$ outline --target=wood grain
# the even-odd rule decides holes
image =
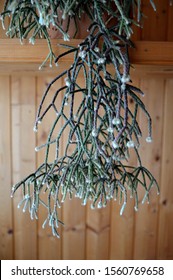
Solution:
[[[44,231],[41,227],[45,213],[40,210],[39,221],[31,221],[28,213],[23,214],[21,209],[17,209],[17,205],[21,198],[21,192],[16,193],[14,200],[10,200],[10,191],[12,183],[16,183],[26,175],[32,172],[44,160],[44,152],[40,151],[36,157],[34,149],[36,145],[46,140],[48,131],[53,119],[52,112],[46,121],[40,126],[37,141],[33,131],[36,109],[46,86],[54,75],[66,69],[72,63],[73,55],[60,60],[59,67],[49,68],[48,64],[42,71],[38,71],[38,67],[48,54],[48,48],[45,40],[36,40],[36,45],[32,46],[25,39],[21,47],[19,39],[7,39],[0,25],[0,115],[0,212],[0,255],[1,259],[114,259],[173,259],[173,192],[171,187],[173,182],[172,169],[173,164],[172,157],[172,144],[173,130],[172,126],[173,112],[172,108],[173,98],[172,92],[173,84],[173,9],[166,0],[155,1],[157,8],[157,14],[153,11],[148,0],[143,0],[144,13],[148,16],[144,20],[143,29],[138,29],[132,38],[135,44],[135,49],[130,49],[130,58],[135,70],[131,69],[131,75],[135,84],[142,86],[147,95],[143,100],[153,119],[154,143],[149,145],[142,141],[141,152],[143,163],[154,175],[160,184],[161,193],[159,198],[153,188],[151,195],[151,204],[140,206],[140,211],[134,215],[133,200],[129,202],[122,217],[119,216],[120,205],[114,201],[105,209],[91,210],[89,204],[87,207],[81,206],[81,199],[66,200],[61,210],[61,217],[66,226],[58,230],[61,235],[60,240],[55,239],[47,227]],[[52,45],[57,55],[63,52],[64,48],[56,45],[64,42],[59,39],[52,41]],[[142,113],[139,117],[144,131],[144,140],[146,135],[146,123]],[[69,41],[71,45],[76,46],[82,41],[79,39]],[[67,137],[67,133],[62,146],[62,153]],[[136,164],[135,158],[132,154],[132,163]],[[140,203],[144,194],[140,191]],[[0,3],[1,10],[4,3]],[[55,155],[52,150],[51,156]]]
[[[73,260],[81,259],[85,259],[85,252],[86,248],[85,247],[86,213],[86,207],[82,206],[82,200],[77,198],[73,194],[73,197],[70,201],[68,194],[66,200],[62,206],[62,219],[65,225],[62,230],[62,240],[63,244],[62,255],[63,259],[75,259]],[[63,143],[62,147],[64,152],[67,142],[68,138],[69,128],[67,127],[63,136]],[[79,97],[75,97],[74,106],[74,113],[76,112],[81,100],[82,96],[79,95]],[[69,104],[64,111],[67,118],[71,117],[70,116]],[[83,78],[79,78],[78,83],[80,87],[83,82]],[[69,151],[69,156],[73,151],[73,147],[70,147],[68,151]],[[62,79],[62,83],[64,84],[64,79]]]
[[[44,230],[42,227],[42,225],[47,216],[47,212],[45,208],[40,207],[39,215],[38,228],[38,259],[45,259],[45,255],[47,259],[61,259],[62,257],[61,247],[62,243],[62,238],[58,239],[52,236],[51,228],[47,226]],[[52,109],[47,115],[47,116],[38,127],[37,140],[37,147],[45,143],[49,134],[51,126],[52,126],[52,122],[55,118],[55,113]],[[38,108],[42,97],[48,85],[54,77],[52,76],[45,76],[43,77],[37,77],[37,87],[36,96],[37,98],[36,103]],[[56,83],[56,87],[52,86],[47,97],[45,101],[45,107],[49,105],[56,90],[60,86],[61,82]],[[37,154],[37,166],[39,166],[44,162],[45,158],[45,149],[41,149]],[[50,148],[49,157],[49,162],[54,161],[55,153],[54,149]],[[43,201],[47,202],[46,201],[47,197],[47,192],[42,197]],[[57,232],[62,236],[61,229],[61,225]],[[59,208],[58,213],[61,221],[61,211]],[[56,129],[61,129],[61,122]]]
[[[163,154],[161,174],[161,191],[159,207],[159,223],[158,232],[157,259],[173,259],[173,238],[172,240],[173,232],[173,219],[172,221],[173,213],[173,191],[172,186],[173,178],[172,165],[173,167],[172,149],[173,125],[172,127],[173,112],[172,107],[173,97],[172,93],[173,83],[173,78],[166,81],[165,95],[164,118],[163,141]]]
[[[147,79],[141,79],[141,83],[140,86],[145,94],[143,101],[146,105],[146,109],[150,112],[153,122],[153,143],[149,144],[146,143],[145,139],[147,136],[147,120],[143,112],[141,110],[140,115],[139,123],[143,133],[143,137],[141,140],[141,146],[139,150],[141,157],[143,166],[145,166],[153,175],[157,180],[160,186],[161,161],[163,121],[164,87],[164,79],[154,78],[151,77]],[[141,204],[144,194],[143,190],[139,188],[139,210],[135,216],[134,248],[134,259],[156,259],[157,234],[158,218],[158,201],[157,190],[154,186],[150,195],[150,204]]]
[[[160,0],[154,1],[156,7],[156,11],[151,7],[150,1],[144,0],[142,6],[143,13],[145,16],[143,20],[143,28],[141,32],[141,40],[146,41],[166,41],[167,28],[168,8],[168,2],[170,1]]]
[[[12,157],[13,179],[13,184],[16,183],[35,170],[35,136],[33,131],[33,127],[35,115],[35,78],[31,77],[27,77],[13,76],[11,81],[12,99],[12,139],[11,137],[12,145]],[[13,212],[14,216],[14,224],[15,234],[14,232],[15,259],[37,259],[37,224],[35,220],[31,221],[30,217],[28,212],[24,214],[21,209],[17,209],[17,206],[22,197],[21,191],[18,190],[15,195],[13,202],[14,202],[14,208]]]
[[[171,41],[172,43],[173,39],[173,27],[172,29],[173,23],[173,7],[172,5],[168,5],[167,21],[167,31],[166,29],[167,33],[167,41]]]
[[[11,165],[11,113],[10,109],[11,109],[10,105],[11,100],[10,85],[10,76],[0,76],[0,136],[0,259],[4,259],[8,260],[13,258],[13,235],[14,231],[13,226],[12,203],[10,196],[12,182],[11,181],[12,174]]]
[[[10,176],[4,180],[1,176],[2,191],[1,200],[9,200],[9,204],[0,203],[3,215],[0,215],[1,223],[1,231],[4,235],[0,242],[1,246],[0,252],[4,258],[27,259],[33,259],[37,258],[44,259],[113,259],[171,259],[173,250],[172,237],[173,230],[172,225],[172,192],[171,185],[173,180],[171,155],[172,143],[172,94],[173,80],[170,72],[163,74],[156,69],[146,74],[145,67],[140,73],[141,85],[146,94],[143,100],[152,116],[153,120],[154,143],[150,145],[142,142],[141,151],[144,165],[148,167],[159,181],[161,190],[160,204],[154,190],[151,199],[151,205],[142,205],[134,220],[133,202],[127,205],[123,217],[119,216],[120,206],[114,201],[108,208],[92,211],[88,208],[81,206],[81,201],[76,199],[66,202],[62,208],[63,213],[62,218],[65,224],[59,241],[50,236],[50,232],[41,228],[44,212],[40,213],[40,219],[37,227],[35,222],[31,221],[28,213],[23,214],[21,210],[16,208],[21,196],[20,192],[15,194],[13,214],[11,212],[11,201],[9,197],[11,182],[11,176],[14,184],[35,169],[35,136],[32,130],[35,118],[35,109],[47,84],[52,78],[42,76],[35,78],[35,76],[13,75],[11,81],[8,76],[1,76],[1,97],[0,101],[2,116],[0,125],[1,131],[1,145],[2,175],[12,165]],[[37,143],[46,140],[48,127],[52,120],[51,113],[48,120],[40,126]],[[144,117],[140,114],[140,122],[144,130],[144,139],[146,135],[146,122]],[[37,165],[44,159],[42,151],[37,158]],[[11,87],[12,107],[10,107],[10,89]],[[4,128],[4,115],[8,120]],[[166,87],[166,100],[163,96]],[[12,149],[10,153],[10,142],[12,142]],[[14,240],[11,234],[14,230]],[[9,235],[5,234],[9,229]],[[162,134],[164,139],[162,144]],[[138,80],[136,77],[136,85]]]
[[[128,202],[124,212],[122,216],[120,216],[120,206],[118,205],[118,201],[112,201],[111,216],[111,224],[110,255],[110,259],[132,259],[133,257],[134,234],[134,215],[135,217],[134,208],[134,202],[130,197],[129,192],[128,194]],[[137,162],[136,156],[134,152],[135,151],[130,151],[130,158],[128,164],[130,166],[136,166]],[[139,87],[140,83],[139,79],[135,77],[134,79],[133,77],[133,85],[137,87]],[[129,106],[130,110],[134,111],[134,101],[133,103],[131,99],[129,99]]]
[[[0,46],[1,44],[0,53],[0,63],[6,63],[6,69],[7,67],[9,72],[11,64],[17,65],[15,67],[19,67],[21,63],[23,66],[23,71],[27,71],[27,64],[30,70],[39,71],[35,68],[30,69],[33,62],[34,66],[42,63],[48,52],[46,40],[38,39],[35,44],[36,45],[32,46],[25,40],[22,46],[17,39],[0,39]],[[134,41],[135,49],[130,49],[131,64],[154,65],[173,65],[173,42],[167,42],[161,41],[157,42],[151,41]],[[65,49],[60,46],[57,47],[57,43],[62,43],[62,40],[52,40],[52,46],[56,54],[62,53]],[[69,54],[68,56],[59,61],[59,65],[64,64],[68,64],[73,61],[73,54]],[[82,41],[79,39],[74,39],[70,41],[70,45],[76,46]],[[57,71],[57,67],[53,67],[52,71]]]
[[[109,254],[110,234],[110,212],[111,208],[110,207],[110,203],[108,203],[106,207],[107,208],[100,209],[96,209],[94,210],[90,209],[90,205],[88,205],[87,210],[87,216],[86,220],[87,224],[86,239],[86,259],[100,260],[109,259]]]

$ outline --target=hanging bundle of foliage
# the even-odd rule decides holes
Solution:
[[[75,196],[81,199],[82,205],[86,205],[87,201],[91,200],[91,209],[105,207],[111,199],[117,199],[121,202],[120,216],[124,212],[129,196],[134,199],[134,209],[138,211],[138,188],[143,188],[144,192],[143,203],[149,200],[149,192],[154,185],[159,189],[156,181],[152,174],[142,164],[138,150],[140,145],[139,140],[142,135],[138,122],[138,111],[142,110],[148,123],[148,135],[145,142],[152,142],[151,118],[140,97],[144,93],[133,85],[130,75],[130,67],[129,48],[134,46],[130,39],[134,25],[140,26],[142,18],[141,1],[101,0],[80,0],[76,1],[70,0],[48,1],[30,0],[14,1],[6,0],[1,17],[3,25],[6,16],[10,16],[10,20],[6,34],[11,37],[19,37],[21,41],[29,36],[29,40],[33,45],[37,37],[46,38],[49,46],[49,54],[41,66],[42,68],[49,58],[51,66],[54,60],[57,66],[62,57],[74,53],[74,60],[71,66],[56,77],[48,86],[43,96],[39,106],[33,131],[37,132],[38,126],[44,119],[50,110],[54,111],[54,119],[46,143],[36,148],[36,152],[45,148],[45,159],[42,165],[34,172],[12,187],[12,196],[21,187],[23,192],[23,198],[18,206],[23,205],[24,213],[28,207],[32,219],[36,218],[40,204],[47,209],[47,216],[43,224],[43,229],[47,223],[52,229],[53,235],[59,237],[57,229],[60,222],[58,215],[58,210],[66,198]],[[52,50],[49,35],[49,30],[53,25],[61,32],[65,41],[70,40],[68,32],[71,24],[75,24],[77,32],[83,12],[90,18],[91,23],[88,27],[88,36],[76,47],[64,45],[65,51],[56,58]],[[49,105],[45,102],[53,85],[64,77],[64,84],[56,89]],[[129,164],[130,149],[134,149],[138,162],[136,167]],[[50,147],[54,147],[55,154],[54,161],[50,160]],[[60,145],[63,138],[64,144],[64,154],[60,155]],[[129,100],[133,100],[134,106],[129,106]],[[66,30],[63,29],[63,23],[66,19]],[[150,0],[151,4],[155,10],[154,2]],[[76,100],[80,101],[76,107]],[[60,123],[61,129],[57,131]],[[81,76],[83,81],[81,86]],[[63,98],[59,99],[60,94]]]

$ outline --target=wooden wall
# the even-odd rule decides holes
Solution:
[[[139,211],[134,213],[133,204],[129,203],[123,217],[119,216],[119,205],[115,202],[110,203],[105,209],[91,210],[89,206],[83,207],[78,199],[65,202],[60,214],[65,226],[60,228],[61,239],[53,238],[49,229],[42,230],[42,223],[44,219],[44,212],[40,211],[38,221],[31,221],[28,214],[16,208],[22,194],[16,194],[14,200],[10,198],[11,186],[26,175],[31,172],[42,162],[44,154],[40,151],[37,155],[34,149],[37,144],[45,140],[51,121],[51,117],[41,125],[38,135],[33,132],[33,127],[37,106],[44,90],[53,77],[51,75],[21,74],[0,74],[0,259],[7,259],[173,259],[173,253],[173,170],[173,161],[172,157],[173,143],[173,128],[172,124],[173,114],[172,106],[173,102],[173,73],[169,68],[164,72],[159,71],[159,66],[156,71],[143,69],[135,72],[134,79],[135,84],[140,86],[146,94],[144,101],[153,119],[154,142],[150,144],[142,143],[140,150],[144,165],[151,170],[159,182],[161,193],[159,197],[154,190],[151,196],[151,204],[140,205]],[[173,41],[173,31],[172,27],[173,11],[166,0],[157,0],[156,3],[158,11],[157,15],[148,5],[148,1],[144,1],[144,12],[150,19],[145,21],[143,30],[135,31],[134,40],[164,41]],[[144,131],[144,137],[146,130],[146,123],[141,112],[139,121]]]
[[[153,41],[173,41],[173,6],[169,5],[169,0],[154,0],[154,2],[156,6],[157,11],[154,11],[151,6],[149,0],[141,0],[144,17],[143,20],[143,28],[140,29],[136,27],[135,30],[133,38],[134,40]]]
[[[154,41],[173,41],[173,5],[171,7],[169,4],[169,0],[154,0],[157,9],[156,13],[152,8],[150,4],[150,0],[141,0],[143,13],[145,17],[144,16],[143,23],[143,28],[140,29],[136,27],[134,27],[135,32],[134,33],[133,39],[135,40]],[[5,32],[2,30],[1,23],[0,26],[0,37],[2,38],[6,38]],[[2,11],[4,1],[1,1],[0,6],[0,11]]]
[[[151,170],[159,182],[161,190],[161,196],[156,196],[156,189],[151,195],[151,204],[140,205],[139,212],[135,214],[132,203],[129,204],[123,216],[119,216],[119,206],[117,202],[110,203],[106,209],[91,210],[89,206],[83,208],[79,199],[74,199],[65,203],[61,210],[61,217],[66,226],[60,228],[61,240],[53,238],[49,229],[43,230],[41,226],[44,219],[44,212],[40,210],[38,222],[30,220],[29,215],[16,208],[22,194],[18,193],[14,199],[10,199],[10,193],[11,185],[16,182],[35,169],[43,159],[43,152],[35,153],[34,148],[37,142],[41,143],[46,137],[51,117],[41,125],[38,135],[33,132],[33,127],[36,109],[42,94],[47,85],[51,80],[53,76],[15,75],[0,75],[0,164],[1,168],[0,179],[1,192],[0,199],[0,218],[1,222],[0,235],[0,259],[129,259],[173,259],[173,243],[172,239],[173,231],[173,190],[171,186],[173,182],[172,165],[173,128],[172,124],[173,114],[172,106],[173,98],[172,92],[173,84],[173,75],[152,74],[143,70],[139,77],[134,77],[135,81],[146,93],[144,101],[152,116],[153,122],[154,142],[150,144],[143,143],[140,150],[144,165]],[[146,136],[146,121],[142,112],[138,119]]]

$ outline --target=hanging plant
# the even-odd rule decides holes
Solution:
[[[142,18],[141,1],[95,0],[57,1],[22,0],[24,1],[5,1],[4,10],[1,15],[3,26],[6,15],[11,17],[6,34],[11,37],[19,37],[21,41],[29,36],[29,42],[33,44],[37,38],[46,38],[49,48],[49,54],[41,66],[42,68],[48,59],[51,67],[53,60],[57,65],[60,60],[71,53],[74,53],[74,60],[71,66],[53,79],[46,89],[39,106],[33,131],[37,132],[39,124],[44,120],[50,110],[54,110],[54,119],[46,143],[38,147],[34,150],[45,149],[45,160],[37,170],[12,187],[12,196],[21,187],[23,192],[23,198],[18,207],[23,206],[24,213],[28,207],[32,219],[37,218],[38,209],[41,205],[47,209],[47,215],[42,228],[47,224],[52,228],[53,235],[59,237],[57,229],[60,222],[58,214],[58,210],[67,197],[75,196],[81,199],[83,206],[90,200],[92,209],[105,207],[110,199],[117,199],[121,202],[120,216],[124,212],[129,196],[134,199],[134,209],[138,211],[138,190],[143,187],[144,193],[142,203],[149,200],[149,193],[152,187],[156,186],[158,195],[159,191],[158,184],[152,174],[142,164],[138,150],[140,145],[139,139],[142,135],[137,118],[139,110],[143,111],[148,123],[148,135],[145,142],[152,142],[152,123],[151,118],[141,99],[143,92],[133,85],[130,75],[130,67],[129,48],[134,46],[130,39],[134,25],[140,26]],[[68,32],[70,26],[73,22],[76,27],[76,34],[83,12],[90,18],[91,23],[88,27],[88,36],[76,47],[64,45],[67,50],[56,58],[53,52],[49,35],[49,30],[53,26],[61,32],[65,41],[70,40]],[[50,103],[46,106],[46,100],[53,85],[63,77],[65,83],[57,88]],[[129,165],[130,148],[134,150],[138,161],[138,166]],[[66,135],[64,154],[60,156],[60,141]],[[52,146],[55,151],[54,161],[50,160],[50,150]],[[134,106],[128,106],[131,98],[134,102]],[[63,29],[63,23],[66,19],[66,29]],[[78,107],[75,106],[76,100],[80,100]],[[61,129],[57,131],[58,124],[62,124]],[[150,0],[151,4],[155,10],[154,2]],[[82,86],[80,82],[82,76],[83,81]],[[63,96],[61,101],[59,95]]]

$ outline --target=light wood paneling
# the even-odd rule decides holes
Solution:
[[[67,193],[67,198],[65,202],[63,203],[62,208],[62,219],[65,224],[63,228],[62,234],[63,244],[62,255],[63,253],[63,259],[85,259],[85,225],[86,207],[82,206],[82,201],[77,198],[73,196],[72,200],[68,199],[68,195]],[[63,136],[63,150],[64,152],[67,142],[69,129],[67,128],[64,135]],[[76,112],[81,100],[80,95],[79,97],[75,96],[74,107],[74,113]],[[70,112],[69,107],[71,105],[67,105],[65,110],[64,111],[67,118],[69,118],[70,117],[69,112]],[[80,87],[83,82],[83,81],[80,77],[78,81]],[[69,147],[69,156],[73,151],[73,147]],[[62,80],[62,83],[64,83],[64,80]],[[79,250],[76,248],[80,248]]]
[[[87,218],[86,223],[87,221],[86,242],[86,259],[94,259],[92,260],[99,259],[109,259],[109,250],[110,238],[109,240],[110,232],[110,203],[108,203],[106,207],[107,208],[91,210],[89,205],[88,204],[87,211]]]
[[[10,104],[11,100],[10,89],[10,76],[4,76],[0,78],[0,259],[13,259],[13,227],[12,218],[13,220],[12,213],[12,200],[10,199],[11,185],[11,154],[11,113],[10,108],[11,110]]]
[[[40,65],[48,54],[47,43],[45,40],[40,39],[36,40],[36,45],[32,46],[25,40],[23,45],[20,45],[18,39],[8,40],[10,39],[0,39],[0,66],[3,65],[0,68],[1,73],[9,72],[9,70],[13,72],[18,71],[34,72],[38,72],[39,65]],[[153,65],[165,65],[169,66],[173,64],[173,42],[167,42],[161,41],[157,42],[153,41],[148,41],[134,41],[135,48],[130,48],[130,58],[132,64]],[[70,65],[73,60],[74,54],[72,53],[67,56],[59,61],[59,70],[64,70]],[[56,50],[55,53],[57,55],[64,52],[64,47],[57,47],[57,40],[52,40],[52,47]],[[46,72],[57,73],[57,67],[50,68],[48,63],[42,71],[43,73]],[[77,46],[81,41],[80,39],[74,39],[68,44],[73,46]],[[63,40],[58,40],[58,43],[63,43]]]
[[[14,76],[11,81],[12,101],[12,139],[11,137],[12,145],[12,153],[13,183],[16,183],[32,172],[35,168],[35,136],[33,131],[33,127],[35,115],[35,77],[24,77]],[[17,206],[22,197],[21,191],[18,191],[14,197],[14,231],[15,229],[14,235],[15,257],[17,259],[37,259],[37,228],[36,221],[31,221],[28,212],[24,214],[21,210],[17,209]]]
[[[160,183],[161,194],[158,198],[154,189],[151,195],[151,204],[140,205],[139,213],[134,214],[133,201],[128,204],[122,217],[119,216],[120,207],[117,202],[113,202],[105,209],[91,210],[89,204],[87,207],[81,206],[81,201],[76,198],[65,202],[60,210],[62,220],[66,225],[58,230],[61,235],[60,240],[52,237],[50,228],[43,230],[41,226],[44,218],[44,211],[39,212],[39,222],[31,221],[28,213],[23,214],[21,210],[16,208],[21,196],[20,190],[16,194],[14,200],[10,200],[10,191],[12,183],[16,183],[26,175],[30,173],[43,161],[44,152],[40,151],[36,157],[34,149],[36,144],[36,136],[33,132],[36,108],[44,90],[51,78],[48,74],[57,75],[57,68],[47,68],[38,73],[38,67],[48,53],[47,43],[43,40],[37,40],[36,45],[32,46],[25,41],[23,47],[17,40],[1,39],[5,36],[0,27],[0,72],[9,74],[0,77],[0,110],[1,114],[0,127],[0,159],[1,163],[0,172],[0,259],[118,259],[173,259],[173,226],[172,219],[173,215],[172,168],[172,122],[173,54],[173,36],[172,21],[173,7],[169,6],[168,1],[155,1],[158,12],[153,11],[148,0],[143,1],[144,11],[148,18],[144,20],[144,29],[138,30],[134,35],[136,49],[130,50],[131,62],[137,66],[133,74],[136,84],[140,84],[146,93],[146,97],[143,100],[153,119],[154,142],[150,145],[142,142],[141,153],[144,165],[153,173]],[[40,126],[37,138],[37,144],[45,140],[54,115],[50,114],[48,119]],[[66,69],[67,65],[71,64],[73,55],[69,55],[66,60],[60,60],[59,71]],[[140,122],[145,132],[147,126],[141,114]],[[71,40],[70,45],[77,46],[81,40]],[[53,49],[57,47],[57,40],[53,40]],[[64,48],[57,48],[56,54],[62,52]],[[132,162],[136,164],[136,160],[132,155]],[[10,108],[10,93],[12,102]],[[142,194],[140,193],[140,203]]]
[[[61,259],[62,255],[61,248],[62,238],[59,240],[52,236],[51,228],[47,226],[44,230],[42,227],[42,225],[47,216],[47,212],[45,208],[41,207],[39,212],[38,231],[38,258],[41,259],[48,259]],[[47,137],[50,131],[51,125],[52,127],[52,122],[55,118],[55,113],[52,109],[47,115],[47,116],[38,127],[37,140],[37,147],[45,143],[46,143]],[[37,109],[39,105],[42,97],[49,83],[52,81],[53,77],[51,76],[45,76],[43,77],[37,77]],[[37,166],[39,166],[44,162],[45,154],[45,149],[41,149],[37,154]],[[45,101],[44,107],[49,105],[55,92],[55,86],[52,86],[47,97]],[[49,161],[53,161],[55,153],[50,147],[49,157]],[[43,201],[45,201],[47,197],[47,192],[42,197]],[[60,208],[58,212],[61,220],[61,211]],[[61,226],[58,230],[58,232],[61,236]],[[61,124],[58,124],[57,130],[61,128]],[[57,88],[60,85],[61,81],[58,83],[56,83]]]
[[[172,155],[173,147],[173,125],[172,127],[173,113],[172,107],[173,97],[172,93],[173,85],[173,79],[166,80],[166,91],[164,113],[164,119],[163,142],[163,154],[161,174],[161,190],[159,210],[159,221],[158,234],[157,259],[173,259],[173,238],[172,240],[173,232],[173,190],[172,186],[173,178],[173,159]]]
[[[134,202],[130,197],[129,192],[128,194],[128,202],[124,212],[122,216],[119,215],[120,207],[117,201],[112,201],[111,216],[111,224],[110,255],[110,259],[132,259],[133,257],[134,227]],[[130,150],[130,159],[128,164],[132,166],[136,166],[137,162],[136,156],[134,152]],[[134,109],[134,105],[133,100],[129,99],[129,107],[132,111],[133,113]],[[137,87],[139,87],[139,79],[137,78],[133,78],[133,84]]]
[[[81,200],[77,199],[77,198],[73,197],[72,201],[67,199],[64,203],[62,207],[63,214],[62,216],[62,220],[65,224],[63,228],[62,235],[63,244],[62,247],[62,258],[66,260],[70,259],[73,260],[79,260],[77,259],[84,260],[85,258],[85,249],[86,251],[85,244],[85,207],[81,205]]]
[[[102,209],[97,209],[97,207],[99,202],[99,198],[96,204],[96,209],[91,209],[91,203],[88,203],[87,207],[86,220],[87,229],[86,234],[86,259],[109,259],[109,245],[110,239],[109,241],[110,235],[110,214],[111,206],[109,201],[104,209],[104,207],[100,208]],[[105,114],[105,110],[104,107],[100,106],[99,110],[99,114],[103,116]],[[101,139],[102,142],[105,139]],[[101,244],[105,244],[102,247]],[[98,122],[97,125],[99,125]]]
[[[142,129],[143,133],[143,138],[141,142],[140,154],[141,156],[143,165],[148,168],[157,180],[160,186],[161,155],[162,147],[163,116],[164,94],[164,84],[165,82],[163,78],[161,79],[149,77],[148,79],[142,79],[141,81],[140,88],[145,92],[145,96],[142,101],[145,102],[147,108],[151,115],[153,122],[153,143],[149,144],[146,143],[145,139],[147,136],[147,119],[144,112],[140,112],[140,117],[139,124]],[[140,201],[139,210],[135,215],[134,250],[134,259],[155,259],[156,257],[157,236],[158,210],[158,201],[157,190],[154,186],[150,195],[151,203],[148,205],[146,201],[144,205],[141,204],[144,194],[143,189],[139,190],[139,203]]]
[[[29,259],[131,259],[171,259],[173,255],[172,236],[173,232],[172,223],[172,195],[170,186],[173,180],[171,176],[172,165],[171,158],[172,140],[171,136],[172,104],[171,93],[173,85],[172,79],[166,77],[166,73],[162,79],[160,74],[155,73],[152,77],[141,70],[140,79],[140,85],[146,94],[143,100],[152,116],[153,122],[154,141],[151,145],[142,142],[141,151],[144,166],[148,167],[158,180],[161,188],[160,205],[154,189],[151,195],[151,204],[140,205],[139,212],[135,214],[132,199],[128,204],[122,217],[119,216],[120,207],[117,202],[113,202],[104,209],[92,210],[88,207],[81,206],[81,201],[76,198],[65,202],[62,207],[62,219],[65,224],[59,231],[61,235],[60,240],[52,237],[50,228],[43,230],[41,226],[44,218],[44,212],[40,211],[38,225],[36,221],[31,221],[28,213],[22,213],[21,209],[17,209],[17,205],[22,196],[19,190],[16,194],[14,200],[10,200],[11,175],[15,183],[31,172],[43,161],[44,154],[41,150],[37,155],[37,163],[34,149],[36,144],[33,128],[35,117],[35,109],[45,88],[50,81],[52,77],[16,76],[1,76],[0,81],[1,89],[3,89],[3,96],[1,93],[1,111],[8,121],[4,129],[3,117],[1,121],[1,143],[2,175],[12,164],[12,172],[3,184],[1,178],[3,201],[10,201],[6,204],[0,204],[1,230],[4,236],[1,240],[1,251],[2,258]],[[50,112],[48,119],[40,125],[37,140],[37,145],[45,141],[53,116]],[[146,134],[146,121],[142,114],[139,119],[144,131],[144,138]],[[13,217],[11,211],[11,202],[14,202]],[[12,95],[12,105],[10,108],[10,87]],[[56,84],[52,90],[50,96],[60,84]],[[12,162],[10,154],[10,141],[12,145]],[[132,161],[135,165],[136,159],[132,155]],[[134,84],[139,84],[137,77]],[[162,137],[164,133],[164,140],[162,146]],[[165,87],[166,89],[166,101],[165,98]],[[14,231],[14,240],[13,238],[12,231]],[[10,115],[12,116],[10,124]],[[13,256],[13,247],[15,250]]]

